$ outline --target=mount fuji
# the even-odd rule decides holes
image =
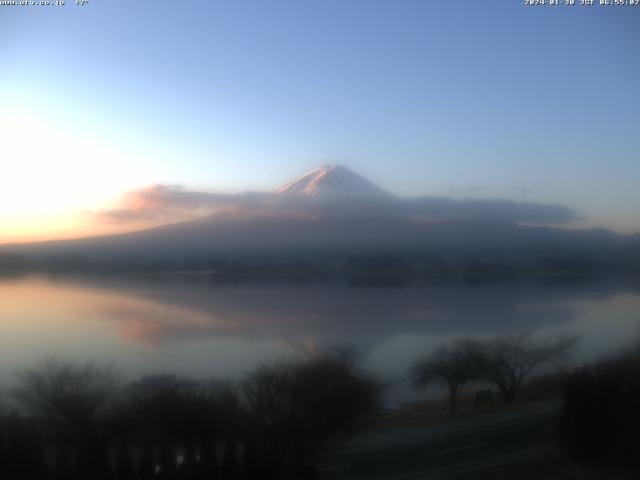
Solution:
[[[515,202],[508,200],[460,200],[432,197],[405,198],[397,197],[343,166],[326,164],[269,193],[226,195],[161,188],[146,190],[153,197],[142,203],[171,210],[206,206],[218,211],[193,220],[173,223],[129,233],[69,240],[0,246],[0,254],[11,253],[37,259],[83,258],[98,262],[114,259],[141,258],[155,259],[208,258],[227,256],[273,259],[298,255],[320,255],[325,258],[335,255],[381,254],[454,256],[533,257],[561,255],[616,256],[623,255],[640,256],[640,237],[620,235],[603,229],[578,230],[545,226],[557,219],[561,223],[575,213],[566,207]]]
[[[377,197],[390,198],[395,196],[379,187],[360,175],[341,165],[333,164],[319,167],[307,173],[300,178],[277,189],[275,193],[289,195],[300,195],[312,197]]]

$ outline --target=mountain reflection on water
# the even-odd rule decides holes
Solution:
[[[476,285],[450,284],[426,287],[394,288],[351,288],[339,285],[213,285],[204,281],[177,279],[151,281],[77,277],[60,279],[35,276],[0,280],[0,382],[11,377],[10,373],[49,355],[115,362],[130,377],[159,371],[199,377],[238,378],[261,363],[326,346],[353,346],[363,353],[364,365],[389,381],[401,381],[413,360],[444,340],[459,335],[489,335],[511,330],[533,330],[551,334],[565,332],[578,333],[582,338],[571,360],[576,363],[592,360],[638,340],[640,332],[640,292],[637,287],[606,281],[586,283],[544,282],[502,282]]]

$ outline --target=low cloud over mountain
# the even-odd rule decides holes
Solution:
[[[319,168],[271,193],[261,192],[250,192],[232,195],[189,190],[177,185],[157,185],[126,193],[117,208],[97,212],[93,214],[98,221],[108,223],[181,221],[213,214],[224,216],[255,217],[315,218],[324,217],[393,217],[401,219],[424,221],[461,221],[515,223],[524,223],[541,225],[554,224],[565,224],[580,219],[575,211],[565,206],[498,199],[457,199],[441,197],[425,197],[401,198],[385,191],[344,167],[332,165]]]

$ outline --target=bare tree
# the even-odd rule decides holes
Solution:
[[[108,442],[108,428],[107,414],[118,389],[117,377],[112,367],[92,363],[76,364],[69,362],[48,359],[36,367],[25,371],[20,376],[21,383],[14,393],[17,399],[35,415],[49,422],[56,431],[60,442],[69,442],[77,449],[80,462],[80,472],[84,479],[97,478],[98,474],[106,468],[106,446]]]
[[[48,358],[35,367],[24,371],[19,374],[20,384],[13,395],[34,413],[53,419],[61,419],[74,423],[96,417],[113,398],[117,390],[117,376],[111,366],[92,363],[78,364]]]
[[[457,409],[457,399],[460,389],[470,381],[480,378],[486,366],[486,350],[481,342],[475,339],[461,338],[450,343],[441,345],[427,356],[417,361],[413,368],[413,375],[416,386],[425,386],[430,383],[435,382],[446,385],[449,390],[449,407],[451,413],[455,413]]]
[[[61,420],[66,422],[71,426],[82,426],[98,417],[114,398],[118,385],[117,376],[111,366],[92,363],[79,364],[51,359],[47,359],[35,367],[20,373],[20,384],[13,394],[25,406],[37,415],[42,415],[51,420]]]
[[[501,335],[487,342],[487,351],[488,363],[484,378],[497,386],[505,403],[513,403],[525,379],[532,370],[539,365],[559,360],[577,343],[579,337],[568,335],[562,335],[557,337],[535,338],[531,332],[522,332]]]
[[[312,452],[333,435],[349,429],[357,419],[371,412],[377,403],[378,389],[375,383],[358,374],[351,363],[344,358],[321,356],[304,361],[260,368],[249,378],[244,387],[244,396],[246,411],[254,429],[253,440],[258,439],[257,448],[261,450],[266,462],[277,467],[279,478],[291,478],[296,468],[303,468],[305,454]]]

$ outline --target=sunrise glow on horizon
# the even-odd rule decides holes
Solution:
[[[121,207],[127,194],[157,185],[178,186],[188,191],[239,194],[246,191],[270,192],[321,164],[338,162],[400,197],[432,196],[459,199],[500,199],[566,206],[582,218],[568,226],[575,228],[601,227],[627,234],[640,232],[639,191],[640,60],[634,47],[640,39],[640,10],[592,9],[528,10],[517,2],[468,2],[463,10],[446,4],[409,1],[400,9],[395,2],[357,2],[326,1],[313,5],[281,0],[276,8],[259,1],[198,3],[198,8],[176,7],[174,2],[93,2],[84,9],[2,9],[3,54],[0,58],[0,244],[92,236],[136,230],[164,223],[157,219],[123,223],[102,221],[96,213]]]

